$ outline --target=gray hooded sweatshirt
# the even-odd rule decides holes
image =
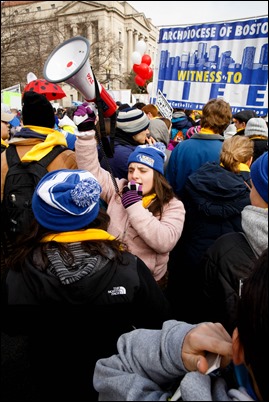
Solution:
[[[197,372],[187,372],[181,358],[181,352],[183,341],[186,335],[196,325],[171,320],[164,322],[162,330],[153,330],[141,329],[135,330],[121,336],[118,341],[118,354],[107,358],[98,360],[95,369],[93,381],[94,387],[99,393],[99,401],[166,401],[172,397],[179,384],[182,401],[229,401],[235,400],[249,401],[253,400],[246,392],[244,388],[227,390],[227,385],[224,379],[219,376],[201,374]]]

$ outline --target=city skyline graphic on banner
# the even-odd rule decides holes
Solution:
[[[156,94],[159,89],[174,108],[181,107],[201,109],[208,99],[222,97],[230,103],[234,113],[240,109],[255,109],[258,115],[266,115],[268,110],[267,102],[268,72],[268,18],[261,18],[252,20],[195,25],[179,27],[164,28],[160,30],[155,86]]]

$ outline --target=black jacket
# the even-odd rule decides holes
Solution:
[[[168,266],[169,271],[167,295],[173,307],[177,319],[186,321],[190,323],[195,323],[200,319],[198,310],[201,286],[199,277],[200,261],[207,248],[219,237],[225,233],[242,231],[241,220],[241,212],[245,206],[250,204],[250,191],[245,182],[249,179],[249,174],[236,174],[225,169],[215,162],[207,162],[188,177],[184,188],[182,200],[185,206],[186,214],[182,236],[170,254]],[[184,306],[181,310],[178,306]]]
[[[217,322],[221,322],[231,335],[236,325],[237,309],[239,297],[240,280],[244,280],[249,274],[257,258],[246,236],[242,233],[229,233],[220,237],[206,252],[201,263],[200,276],[200,283],[203,295],[200,306],[201,310],[201,320]]]
[[[252,163],[260,156],[265,152],[269,151],[268,150],[268,138],[251,138],[254,144],[254,152],[253,159]]]
[[[116,353],[116,343],[118,338],[122,333],[131,331],[134,327],[161,328],[163,321],[171,318],[169,306],[162,292],[153,278],[151,272],[139,258],[125,252],[123,257],[123,263],[109,262],[94,274],[90,274],[74,283],[67,285],[63,285],[58,278],[48,271],[43,272],[37,269],[28,257],[21,271],[9,271],[3,285],[2,298],[3,311],[2,328],[9,334],[25,334],[29,336],[30,361],[40,400],[97,400],[97,395],[92,386],[92,376],[96,360]]]

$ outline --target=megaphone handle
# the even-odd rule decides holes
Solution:
[[[106,137],[106,132],[104,118],[102,99],[100,94],[98,82],[92,69],[92,74],[94,78],[95,86],[96,98],[96,102],[98,110],[99,118],[99,122],[101,137],[102,138]],[[111,149],[108,149],[109,156],[111,153],[113,157],[114,151],[114,140],[115,136],[116,118],[117,116],[115,111],[113,115],[110,116],[110,142],[106,145]]]
[[[97,129],[96,134],[98,143],[103,154],[103,157],[107,166],[107,168],[109,172],[116,192],[117,193],[119,194],[119,188],[117,184],[116,180],[114,176],[110,165],[106,154],[104,150],[104,149],[103,145],[102,140],[98,131]]]
[[[115,137],[116,125],[117,113],[115,112],[110,118],[110,135],[109,133],[111,149],[113,154],[114,154],[114,141]]]
[[[92,69],[92,73],[94,78],[95,84],[96,98],[96,102],[98,110],[99,119],[99,123],[101,135],[101,137],[98,131],[98,129],[96,135],[97,135],[97,139],[101,150],[103,154],[104,159],[111,177],[116,193],[120,194],[119,193],[119,189],[116,181],[114,176],[105,151],[103,145],[102,140],[102,136],[105,140],[106,136],[106,133],[104,119],[102,104],[102,100],[100,95],[99,86],[93,70]],[[111,153],[113,156],[114,150],[114,138],[115,126],[112,130],[113,134],[113,150],[111,147],[111,144],[107,144],[110,148]],[[116,111],[114,114],[114,119],[115,121],[114,126],[116,122]]]
[[[95,100],[97,105],[99,118],[99,123],[101,135],[101,137],[106,136],[106,132],[105,127],[104,118],[102,104],[102,100],[100,95],[99,86],[96,78],[94,73],[92,71],[95,83],[96,100]]]

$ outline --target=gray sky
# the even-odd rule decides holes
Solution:
[[[194,23],[202,23],[224,21],[240,19],[265,15],[268,15],[268,1],[212,1],[156,1],[152,2],[146,1],[127,1],[139,12],[143,12],[147,18],[151,18],[154,25],[158,26],[171,25],[188,25]]]

